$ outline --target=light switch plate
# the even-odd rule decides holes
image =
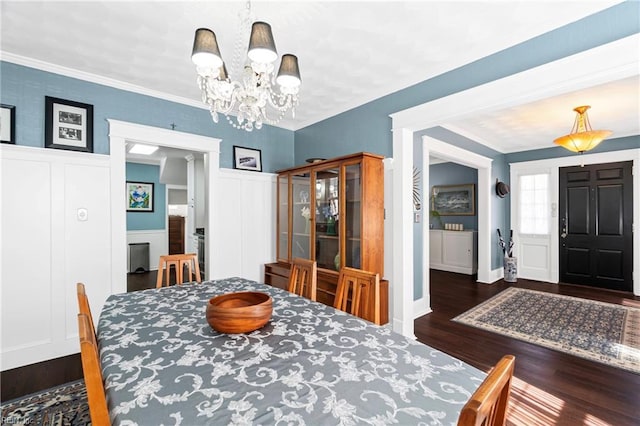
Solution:
[[[88,219],[88,210],[85,208],[81,208],[77,209],[77,217],[78,221],[87,221]]]

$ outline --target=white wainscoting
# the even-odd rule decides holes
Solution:
[[[216,197],[211,204],[214,211],[215,221],[210,227],[215,238],[212,240],[214,261],[209,278],[214,279],[236,276],[242,277],[260,282],[264,282],[264,264],[275,261],[276,193],[276,174],[260,173],[227,169],[221,169],[216,177],[215,189]]]
[[[159,256],[168,254],[168,235],[166,229],[161,229],[159,230],[149,230],[127,231],[127,271],[130,271],[130,263],[129,244],[134,243],[140,243],[149,242],[149,270],[158,270]]]
[[[85,282],[95,322],[97,321],[102,305],[112,291],[111,258],[110,173],[109,156],[2,144],[0,148],[0,168],[1,172],[0,193],[1,213],[0,228],[1,348],[1,370],[5,370],[78,352],[76,282]]]

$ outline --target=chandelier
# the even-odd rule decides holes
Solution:
[[[587,111],[591,106],[580,106],[573,109],[577,114],[572,128],[570,134],[555,139],[554,143],[574,152],[582,153],[590,150],[594,148],[603,140],[613,133],[608,130],[593,130],[588,118]]]
[[[230,77],[219,49],[215,33],[209,29],[203,28],[196,29],[191,61],[196,65],[198,85],[202,92],[202,99],[209,107],[213,121],[217,123],[219,113],[223,114],[234,128],[250,131],[261,128],[264,123],[275,124],[281,120],[290,108],[295,118],[295,108],[298,103],[298,93],[301,81],[297,57],[291,54],[283,54],[278,72],[274,77],[274,63],[278,57],[270,25],[264,22],[257,21],[252,24],[247,53],[240,79],[234,81]],[[250,5],[247,4],[245,20],[241,20],[241,25],[249,22]],[[232,112],[237,113],[234,121],[230,116]]]

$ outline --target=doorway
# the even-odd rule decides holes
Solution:
[[[561,282],[629,292],[633,291],[632,271],[633,263],[633,240],[632,236],[633,208],[633,192],[632,161],[559,168],[559,212],[560,252],[559,270]]]
[[[111,293],[123,293],[127,291],[126,234],[126,200],[124,183],[126,178],[126,141],[135,141],[149,145],[155,145],[204,153],[204,160],[205,206],[204,223],[209,224],[214,223],[214,210],[207,205],[215,198],[216,182],[219,167],[220,139],[202,136],[109,119],[109,129],[110,152],[109,159],[111,170],[111,214],[112,222],[111,255],[112,284]],[[213,231],[206,235],[205,246],[209,248],[213,240]],[[213,264],[212,250],[207,249],[207,264]]]

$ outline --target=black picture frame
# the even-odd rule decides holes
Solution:
[[[234,169],[262,172],[261,150],[257,149],[248,148],[239,146],[233,146]]]
[[[46,96],[45,99],[45,148],[50,148],[93,153],[93,105],[67,100]]]
[[[15,144],[15,106],[3,104],[0,104],[0,143]]]
[[[127,212],[141,212],[150,213],[154,212],[154,182],[126,181],[126,186],[125,190],[126,194]],[[138,195],[135,194],[137,190]]]

